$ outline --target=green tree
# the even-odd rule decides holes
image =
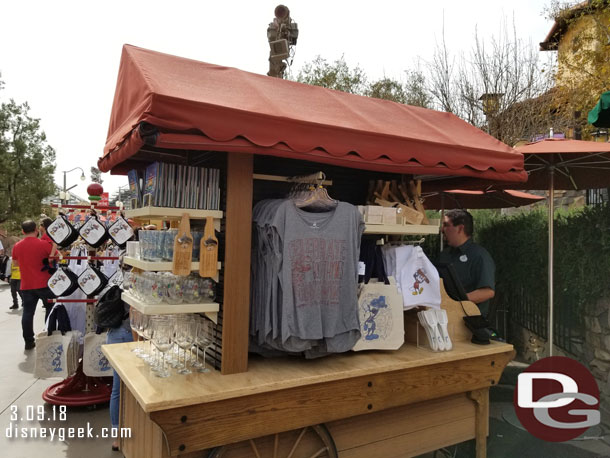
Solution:
[[[42,131],[39,119],[32,118],[29,114],[30,106],[26,103],[18,104],[12,99],[8,102],[3,102],[0,106],[0,197],[0,223],[6,223],[10,226],[16,226],[25,218],[37,217],[41,213],[42,207],[41,200],[54,193],[55,189],[53,175],[55,168],[55,151],[47,142],[45,133]]]
[[[407,94],[402,84],[395,80],[385,77],[372,83],[366,91],[367,96],[381,99],[390,100],[399,103],[405,104],[407,101]]]
[[[404,84],[395,79],[384,77],[371,83],[363,70],[358,66],[351,68],[346,62],[343,56],[331,63],[319,56],[312,61],[305,64],[297,76],[296,81],[303,83],[370,97],[393,101],[399,103],[427,107],[431,105],[431,97],[426,87],[425,75],[418,70],[406,71],[407,80]]]
[[[367,89],[367,77],[363,70],[358,66],[352,69],[347,64],[343,56],[332,63],[330,63],[319,55],[311,62],[306,63],[297,75],[296,81],[307,84],[314,85],[360,95],[364,95]]]
[[[406,70],[406,76],[407,80],[404,86],[406,97],[405,103],[409,105],[430,108],[432,105],[432,98],[427,87],[427,80],[423,72],[418,69],[414,70]]]

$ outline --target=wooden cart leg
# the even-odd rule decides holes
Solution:
[[[476,451],[476,458],[486,458],[487,456],[486,444],[488,431],[489,407],[489,388],[485,388],[483,389],[475,390],[468,393],[469,398],[475,402],[475,429]]]

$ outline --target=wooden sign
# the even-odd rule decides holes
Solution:
[[[174,249],[172,271],[174,275],[187,276],[191,273],[191,265],[193,245],[193,239],[190,230],[190,222],[188,213],[183,213],[179,229],[174,241]]]
[[[199,273],[201,277],[206,277],[213,278],[216,276],[218,268],[218,241],[215,235],[214,224],[214,217],[207,217],[206,220],[205,231],[200,243],[200,254]]]

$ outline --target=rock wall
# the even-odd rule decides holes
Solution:
[[[601,402],[600,406],[602,422],[610,426],[610,298],[603,298],[593,305],[584,308],[584,340],[582,345],[575,345],[576,354],[569,354],[555,345],[553,355],[558,356],[567,356],[577,360],[589,368],[597,381],[600,391]],[[546,340],[515,323],[511,321],[511,328],[512,342],[517,351],[518,359],[528,363],[532,363],[539,359],[548,356],[548,346]]]

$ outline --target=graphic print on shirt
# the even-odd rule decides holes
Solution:
[[[319,307],[339,305],[341,284],[345,273],[345,265],[347,250],[346,240],[328,240],[320,238],[307,238],[290,241],[288,249],[288,256],[290,261],[293,291],[296,307],[315,306]]]
[[[430,281],[426,274],[425,269],[419,268],[413,275],[414,281],[413,285],[410,289],[413,295],[419,295],[423,293],[424,289],[423,283],[430,283]]]

